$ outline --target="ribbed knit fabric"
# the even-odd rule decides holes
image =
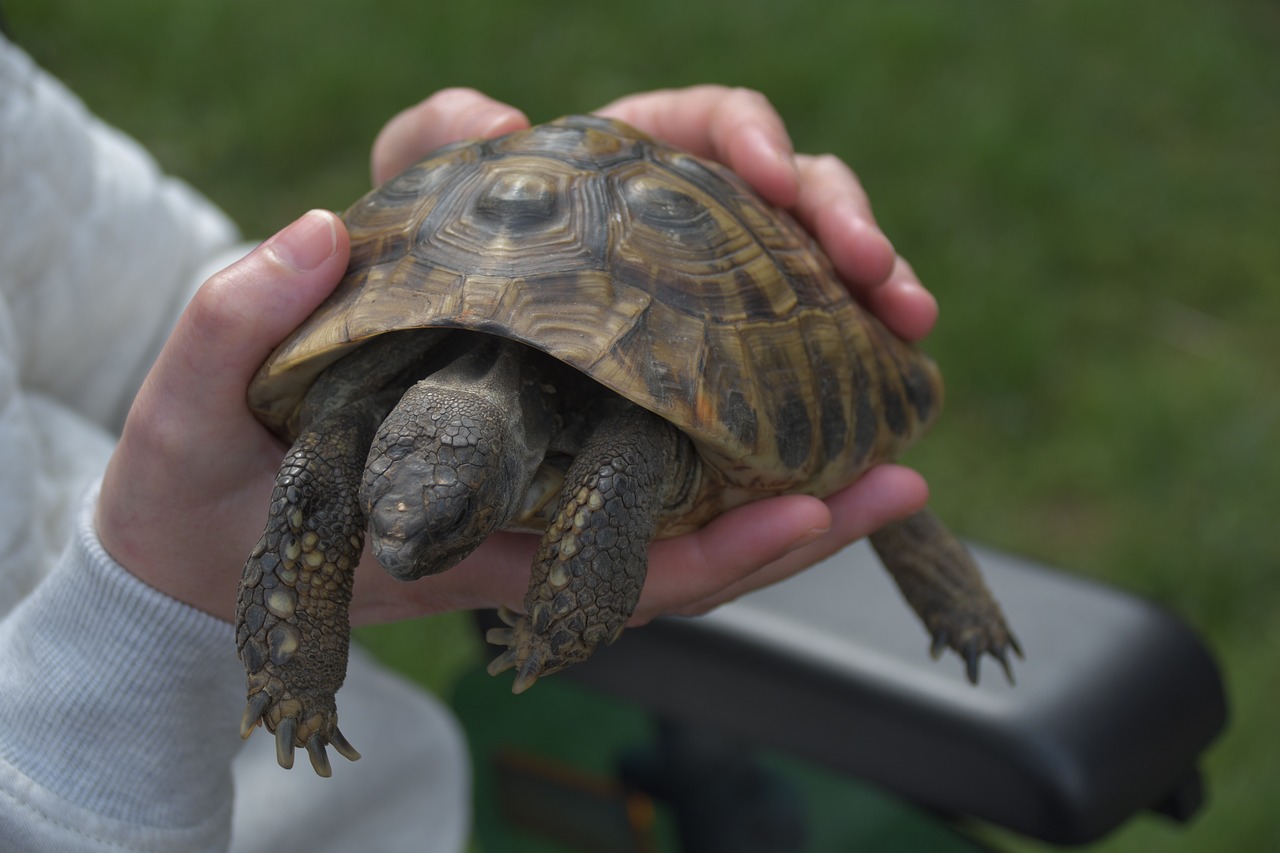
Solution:
[[[52,575],[0,625],[0,646],[9,650],[0,669],[0,796],[25,801],[31,820],[47,822],[38,836],[49,844],[49,824],[65,824],[79,843],[55,848],[22,846],[23,827],[0,825],[0,849],[110,850],[114,849],[197,850],[224,848],[232,799],[229,764],[240,743],[234,728],[244,701],[243,670],[236,659],[231,626],[161,594],[124,571],[101,548],[92,527],[92,494],[81,513],[76,537]],[[219,769],[211,775],[191,775],[192,766]],[[109,660],[130,660],[129,667],[103,665]],[[131,839],[128,848],[118,847],[117,837]]]

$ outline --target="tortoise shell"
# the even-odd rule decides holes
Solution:
[[[441,149],[360,200],[342,215],[351,234],[350,268],[332,295],[264,364],[249,389],[249,405],[265,425],[287,440],[294,438],[298,403],[312,380],[341,354],[379,334],[420,327],[450,327],[503,336],[541,350],[678,426],[691,437],[704,462],[703,487],[690,516],[665,523],[662,536],[693,529],[731,506],[769,495],[796,491],[824,496],[851,482],[870,466],[891,459],[927,428],[941,407],[941,379],[932,362],[855,304],[817,244],[791,217],[766,203],[730,170],[658,142],[622,123],[596,117],[569,117],[492,140],[463,142]]]

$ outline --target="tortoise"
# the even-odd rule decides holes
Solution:
[[[489,641],[508,647],[489,670],[516,669],[516,693],[617,638],[639,600],[650,540],[692,531],[732,507],[767,496],[796,492],[826,496],[899,453],[935,421],[943,396],[935,363],[858,307],[815,242],[791,217],[764,202],[735,174],[603,117],[570,117],[490,140],[446,146],[362,198],[342,215],[352,238],[349,270],[330,298],[267,358],[248,390],[249,406],[264,424],[292,446],[279,471],[264,532],[245,565],[237,609],[237,647],[249,678],[243,737],[261,722],[276,735],[278,761],[291,768],[295,747],[305,747],[317,773],[330,775],[327,744],[349,759],[360,757],[337,728],[334,694],[345,676],[352,577],[369,527],[374,555],[388,572],[404,581],[448,569],[498,528],[541,532],[523,613],[501,612],[509,628],[490,631]],[[975,682],[980,655],[990,653],[1009,671],[1008,650],[1021,651],[965,547],[927,510],[872,534],[871,543],[932,636],[935,657],[948,645],[962,655]]]

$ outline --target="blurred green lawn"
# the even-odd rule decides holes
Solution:
[[[937,431],[908,459],[931,478],[937,508],[965,535],[1137,591],[1167,604],[1204,633],[1224,663],[1234,711],[1232,728],[1207,759],[1211,805],[1190,830],[1142,817],[1097,850],[1279,850],[1280,573],[1275,521],[1280,455],[1280,8],[1267,0],[1086,0],[996,5],[937,0],[801,2],[659,0],[607,7],[589,2],[305,3],[13,0],[2,4],[12,35],[108,119],[145,142],[169,170],[190,180],[228,210],[250,235],[266,235],[311,206],[343,207],[366,188],[368,144],[390,114],[444,85],[473,85],[524,108],[536,120],[588,109],[629,91],[707,80],[763,89],[786,117],[800,150],[837,152],[859,170],[887,232],[942,302],[942,320],[927,344],[948,374],[948,411]],[[397,631],[458,633],[457,622]]]

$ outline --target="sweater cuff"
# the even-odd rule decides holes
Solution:
[[[241,744],[237,729],[244,700],[244,671],[235,655],[233,626],[164,595],[124,570],[102,548],[93,525],[96,488],[82,506],[75,537],[52,574],[0,624],[0,758],[29,785],[27,793],[106,820],[185,835],[225,835],[231,804],[230,762]]]

